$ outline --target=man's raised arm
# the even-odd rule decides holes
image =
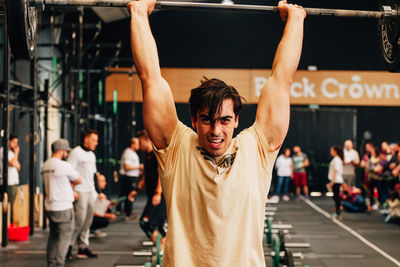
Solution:
[[[272,74],[263,88],[260,97],[257,110],[256,119],[261,126],[271,149],[276,149],[280,147],[288,131],[290,114],[290,87],[299,63],[302,48],[304,19],[306,15],[305,11],[300,6],[288,4],[284,1],[280,1],[278,7],[283,21],[287,21],[282,38],[276,52],[272,68]]]
[[[151,140],[158,149],[162,149],[167,147],[172,137],[172,135],[177,123],[177,117],[172,92],[167,82],[162,78],[160,68],[156,44],[150,28],[148,17],[154,9],[155,0],[140,0],[138,1],[133,1],[128,4],[128,9],[131,14],[131,46],[136,68],[139,74],[142,86],[143,98],[143,110],[144,124]]]

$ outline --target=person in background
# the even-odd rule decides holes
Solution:
[[[137,137],[133,137],[130,142],[130,146],[124,150],[121,159],[120,169],[120,173],[122,177],[122,188],[123,196],[128,196],[130,192],[137,189],[138,183],[140,179],[140,171],[144,168],[140,165],[140,161],[136,151],[139,150],[139,141]],[[124,209],[126,217],[126,220],[130,220],[135,218],[135,216],[132,217],[133,203],[126,199],[124,203]]]
[[[276,188],[275,189],[275,193],[273,197],[273,199],[279,200],[279,197],[282,189],[282,195],[283,195],[282,199],[285,201],[289,201],[290,199],[288,195],[288,191],[289,181],[293,176],[293,161],[291,157],[291,151],[289,148],[285,148],[283,154],[280,155],[277,159],[275,165],[277,172],[278,179]]]
[[[384,141],[381,144],[381,152],[385,154],[386,156],[386,160],[389,161],[391,159],[392,155],[391,147],[390,146],[388,142]]]
[[[348,186],[345,182],[342,186],[342,190],[340,193],[341,204],[347,212],[364,212],[367,208],[364,197],[361,195],[362,191],[358,188],[354,186]]]
[[[70,149],[68,140],[64,139],[59,139],[52,144],[52,157],[46,160],[41,170],[44,185],[45,197],[45,207],[46,215],[49,220],[50,231],[47,246],[47,267],[58,266],[64,266],[66,256],[72,235],[74,224],[74,214],[73,207],[74,195],[72,186],[82,183],[82,179],[77,171],[67,162],[63,160],[66,158]]]
[[[390,223],[395,223],[400,224],[400,184],[395,185],[395,189],[391,194],[388,200],[388,204],[390,208],[390,212],[385,219],[385,222]]]
[[[85,132],[82,145],[75,147],[70,153],[67,160],[79,173],[82,178],[82,183],[76,186],[74,189],[78,196],[76,201],[74,202],[75,222],[75,226],[69,249],[67,255],[68,260],[72,258],[72,247],[76,241],[78,244],[78,251],[77,258],[81,259],[98,257],[98,255],[94,253],[88,248],[89,244],[89,232],[93,217],[93,208],[96,196],[101,199],[106,199],[105,195],[101,193],[97,195],[95,187],[95,176],[100,176],[101,174],[97,172],[95,150],[98,144],[98,131],[90,129]]]
[[[344,158],[343,175],[344,183],[350,186],[356,186],[356,166],[359,166],[360,162],[359,154],[358,153],[353,147],[353,142],[350,140],[346,140],[344,144]]]
[[[306,154],[302,152],[301,147],[297,145],[293,147],[293,150],[294,154],[292,157],[294,169],[293,170],[293,182],[296,189],[296,199],[299,199],[301,192],[301,188],[303,188],[303,191],[306,198],[309,198],[309,192],[307,180],[307,176],[306,169],[309,165],[309,160]]]
[[[377,150],[374,146],[371,150],[371,154],[367,162],[366,167],[366,172],[368,175],[368,183],[369,197],[368,210],[370,211],[374,209],[377,209],[377,205],[375,205],[375,188],[377,188],[380,177],[378,173],[377,172],[379,166],[380,160],[379,154]]]
[[[10,216],[13,222],[13,205],[17,194],[17,190],[19,183],[19,172],[21,168],[21,165],[18,159],[19,158],[20,148],[18,144],[19,138],[15,135],[10,135],[8,145],[8,184],[7,191],[9,198],[9,202],[11,207]],[[3,174],[3,146],[0,149],[0,173],[1,179]]]
[[[166,224],[166,204],[162,192],[160,180],[158,173],[158,163],[154,153],[152,144],[145,130],[138,132],[138,136],[141,150],[145,152],[144,171],[143,176],[138,186],[137,190],[132,191],[129,196],[130,201],[133,201],[139,190],[144,190],[146,187],[147,203],[139,220],[140,226],[147,236],[155,243],[156,237],[162,235],[161,244],[162,251],[164,247],[166,232],[165,228]]]
[[[333,216],[334,218],[341,219],[341,208],[340,189],[343,182],[343,163],[344,157],[342,148],[338,146],[331,146],[330,153],[333,158],[330,163],[329,167],[328,178],[330,181],[329,185],[332,189],[334,196],[333,196],[335,204],[335,213]]]
[[[363,154],[361,159],[360,166],[362,168],[363,172],[363,182],[362,180],[363,185],[362,189],[364,197],[368,199],[366,200],[369,201],[369,198],[367,198],[368,193],[369,179],[369,174],[367,169],[367,165],[371,155],[371,151],[375,150],[374,149],[374,145],[371,143],[369,142],[365,144],[365,149],[364,154]],[[368,206],[369,206],[368,202],[367,205]]]
[[[91,234],[94,234],[96,237],[101,238],[105,237],[108,235],[105,233],[100,231],[99,229],[105,228],[109,225],[110,221],[114,221],[116,219],[116,215],[112,213],[110,209],[108,208],[106,212],[104,214],[100,214],[94,213],[94,215],[92,223],[90,229]],[[101,192],[105,189],[107,184],[106,179],[104,175],[100,175],[99,177],[98,175],[97,181],[98,187],[100,191]]]

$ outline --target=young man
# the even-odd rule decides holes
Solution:
[[[308,198],[309,192],[307,178],[307,174],[306,169],[309,165],[309,160],[306,154],[302,152],[301,147],[299,146],[294,146],[293,149],[294,155],[292,156],[294,168],[293,173],[293,183],[296,189],[296,199],[299,199],[301,192],[302,187],[303,191],[306,198]]]
[[[8,184],[7,191],[9,198],[9,202],[11,206],[11,220],[13,220],[13,204],[15,200],[17,194],[17,190],[19,182],[19,172],[21,168],[21,165],[18,159],[19,157],[20,148],[18,144],[18,137],[14,135],[10,135],[9,139],[8,154]],[[3,167],[3,146],[0,149],[0,176],[2,179]]]
[[[52,154],[50,159],[46,160],[41,171],[43,179],[45,192],[45,210],[50,223],[50,229],[47,247],[47,266],[64,266],[66,256],[72,235],[74,224],[73,226],[74,216],[73,207],[74,195],[71,184],[76,185],[81,183],[82,179],[77,171],[67,162],[63,160],[66,158],[70,149],[67,139],[59,139],[52,144]]]
[[[356,171],[355,167],[359,165],[360,164],[360,160],[358,152],[353,148],[353,142],[350,140],[346,140],[344,144],[344,158],[343,175],[344,183],[350,186],[356,186]]]
[[[98,176],[96,165],[96,158],[94,151],[98,144],[98,132],[90,129],[85,132],[82,145],[75,147],[70,153],[68,157],[68,161],[78,172],[83,179],[81,184],[77,185],[74,189],[78,197],[74,203],[75,221],[75,226],[71,241],[71,245],[68,251],[67,256],[70,260],[72,247],[76,241],[78,244],[78,252],[77,257],[81,259],[97,257],[97,254],[92,253],[88,247],[89,245],[89,231],[93,218],[93,206],[97,195],[96,193],[94,179],[96,174]],[[105,199],[105,195],[101,193],[97,196],[102,199]]]
[[[136,152],[139,148],[139,142],[138,138],[133,137],[135,138],[131,138],[130,145],[129,147],[125,149],[122,155],[121,159],[120,170],[122,186],[122,190],[123,196],[128,196],[131,191],[137,190],[137,186],[140,179],[140,161],[138,156]],[[127,221],[131,219],[132,211],[132,203],[127,198],[124,204],[124,209]]]
[[[138,132],[140,148],[145,154],[143,177],[139,183],[138,188],[130,193],[129,198],[132,202],[139,190],[146,188],[147,202],[142,214],[139,220],[140,226],[147,236],[154,242],[159,234],[164,237],[161,240],[161,248],[164,249],[164,238],[166,234],[165,228],[166,218],[166,206],[165,201],[162,195],[162,190],[160,180],[158,173],[158,163],[150,140],[145,130]]]
[[[207,80],[200,86],[192,90],[190,99],[192,122],[195,132],[178,121],[171,89],[161,75],[155,41],[151,33],[148,17],[155,5],[155,0],[141,0],[128,3],[128,8],[131,14],[131,43],[134,60],[142,82],[144,125],[155,148],[155,152],[159,165],[159,174],[167,206],[168,232],[166,239],[163,266],[169,267],[194,266],[265,266],[263,249],[264,215],[265,203],[271,180],[271,174],[275,159],[288,130],[290,110],[290,87],[300,59],[303,35],[303,24],[306,14],[301,7],[287,4],[283,1],[279,3],[279,11],[282,19],[287,21],[283,36],[276,53],[271,76],[261,92],[254,125],[232,139],[234,130],[238,125],[238,115],[241,109],[241,98],[234,88],[217,79]]]

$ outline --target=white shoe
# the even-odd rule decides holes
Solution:
[[[101,232],[100,230],[96,230],[95,229],[94,234],[97,238],[103,238],[107,236],[107,233]]]
[[[285,195],[281,198],[285,201],[289,201],[291,199],[286,195]]]
[[[279,202],[279,196],[278,196],[274,195],[276,196],[271,197],[271,200]]]

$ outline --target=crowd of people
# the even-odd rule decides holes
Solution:
[[[162,250],[166,233],[166,208],[162,193],[160,182],[157,170],[158,165],[154,154],[152,145],[146,131],[138,131],[138,138],[132,138],[129,147],[123,152],[121,160],[121,198],[117,201],[110,201],[103,192],[107,184],[105,176],[98,172],[96,166],[96,157],[94,152],[98,143],[98,133],[94,130],[88,130],[84,135],[82,144],[71,150],[67,139],[59,139],[52,144],[52,155],[44,164],[41,170],[44,184],[46,216],[49,220],[49,226],[50,230],[47,247],[47,266],[63,266],[66,260],[72,259],[72,252],[73,246],[77,245],[78,249],[76,257],[80,259],[93,258],[98,256],[89,249],[89,236],[103,237],[107,235],[99,230],[108,226],[110,222],[116,219],[116,215],[111,210],[112,205],[122,204],[126,220],[131,220],[133,216],[132,204],[140,190],[145,190],[148,200],[142,215],[139,220],[140,226],[148,237],[154,242],[158,235],[162,235],[161,244]],[[144,164],[140,164],[137,150],[142,150],[145,154]]]
[[[392,143],[384,142],[378,147],[371,143],[366,143],[364,153],[360,158],[359,153],[354,149],[352,140],[346,140],[343,147],[334,145],[330,150],[331,160],[329,166],[327,177],[329,181],[327,185],[327,190],[333,193],[333,197],[335,204],[333,217],[340,219],[342,210],[353,212],[360,212],[378,210],[386,216],[385,221],[390,222],[399,223],[400,219],[400,147],[399,143]],[[306,154],[302,152],[298,145],[293,148],[293,156],[291,156],[291,150],[288,148],[283,149],[283,153],[278,157],[275,166],[277,173],[277,180],[272,199],[279,200],[281,194],[283,200],[289,201],[288,187],[292,178],[295,189],[296,198],[298,198],[302,189],[306,198],[308,198],[308,192],[306,167],[310,164]],[[362,169],[362,179],[357,179],[357,168]]]

